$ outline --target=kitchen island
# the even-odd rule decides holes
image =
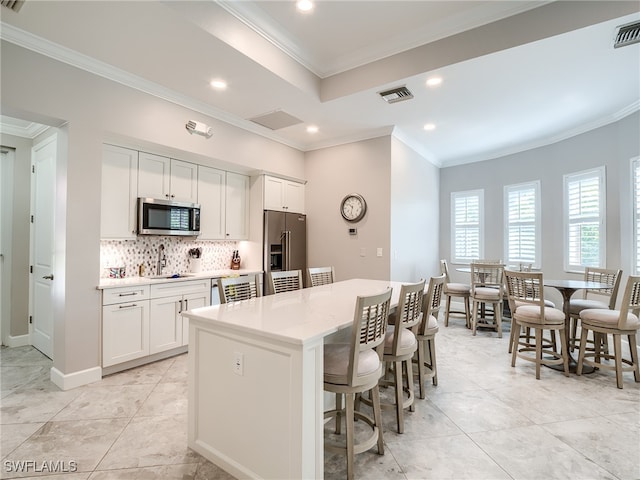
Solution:
[[[392,306],[397,306],[401,282],[353,279],[326,285],[233,303],[194,309],[183,314],[190,319],[189,348],[189,384],[188,439],[189,447],[238,478],[259,478],[282,479],[323,478],[323,415],[324,407],[323,384],[323,343],[352,324],[357,297],[381,293],[389,287],[393,287]]]

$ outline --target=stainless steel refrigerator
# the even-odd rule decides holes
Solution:
[[[306,220],[306,215],[302,214],[264,210],[264,224],[263,267],[265,274],[265,294],[273,293],[267,279],[267,274],[272,271],[302,270],[304,278],[307,261]]]

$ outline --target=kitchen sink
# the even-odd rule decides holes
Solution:
[[[173,273],[175,274],[171,274],[153,275],[149,276],[146,278],[153,279],[165,279],[180,278],[191,277],[195,275],[191,273]]]

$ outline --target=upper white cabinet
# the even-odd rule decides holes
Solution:
[[[300,213],[305,213],[305,203],[304,205],[305,188],[304,184],[288,180],[265,175],[264,180],[264,209]]]
[[[228,172],[226,172],[225,205],[225,239],[241,240],[249,238],[249,207],[250,185],[250,178],[244,175]]]
[[[138,170],[138,152],[130,149],[105,144],[103,145],[101,207],[101,239],[131,239],[136,237],[136,215]]]
[[[138,162],[138,197],[144,197],[197,203],[197,165],[186,162],[148,153],[140,152]]]
[[[201,233],[198,238],[202,240],[226,239],[225,214],[226,203],[225,198],[225,184],[226,180],[224,171],[200,165],[198,168],[198,202],[201,206],[200,216],[201,222]]]
[[[246,176],[199,165],[198,172],[198,202],[201,206],[201,233],[198,238],[202,240],[219,239],[240,240],[248,238],[249,232],[248,210],[250,190],[250,179]]]

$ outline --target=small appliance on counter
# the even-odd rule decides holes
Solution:
[[[241,261],[238,250],[234,250],[233,253],[231,261],[230,268],[233,270],[239,270],[240,268],[240,263]]]

